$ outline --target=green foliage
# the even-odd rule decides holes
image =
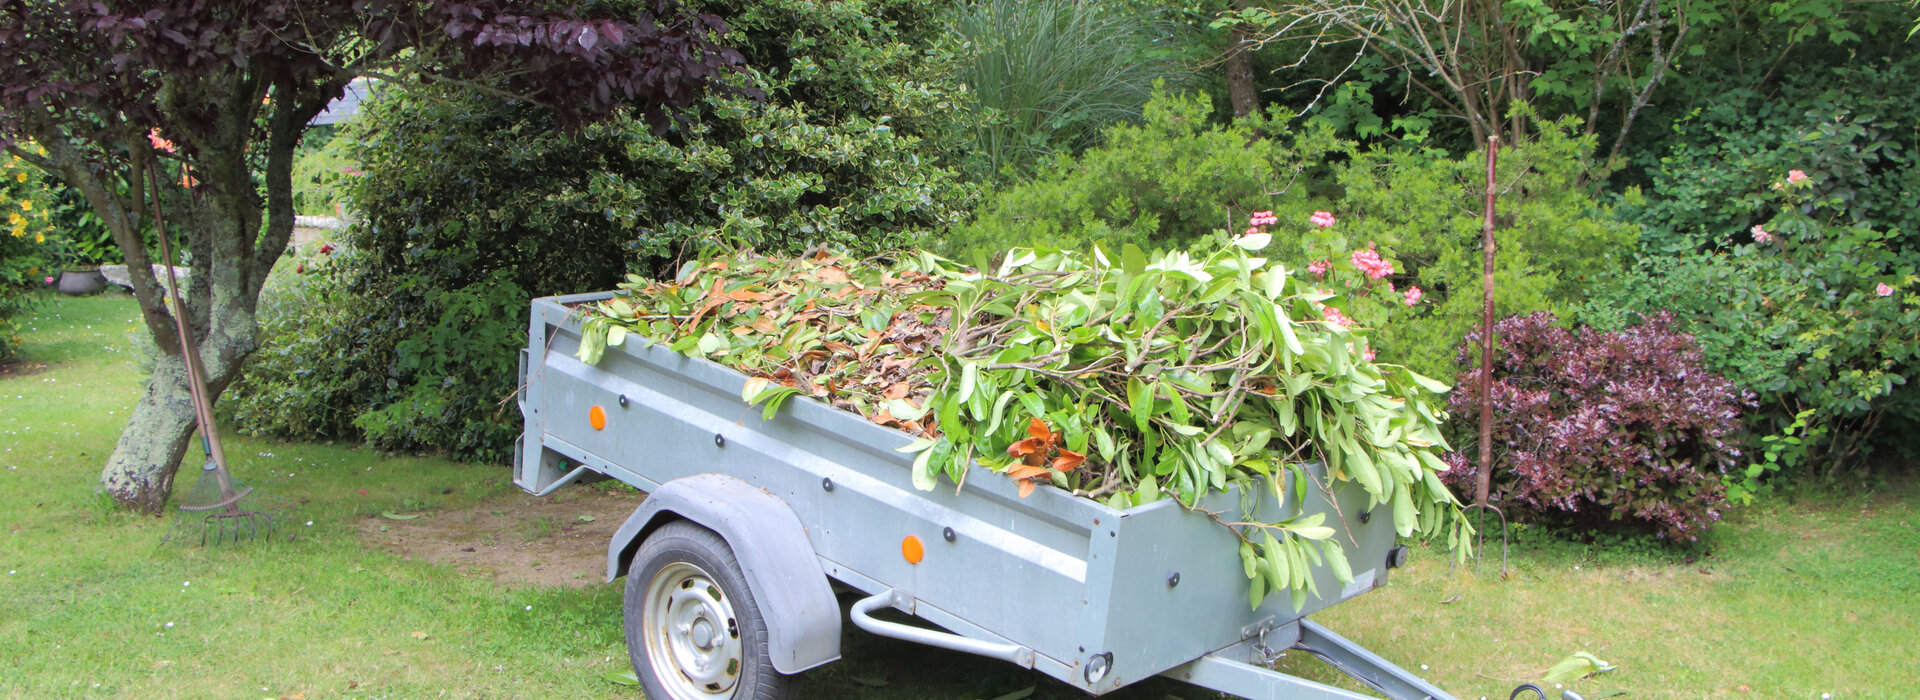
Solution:
[[[1449,534],[1449,545],[1466,543],[1458,502],[1441,482],[1445,385],[1398,366],[1369,362],[1365,337],[1327,310],[1328,294],[1303,284],[1289,270],[1232,245],[1206,252],[1170,251],[1153,256],[1130,244],[1113,256],[1015,248],[990,276],[929,254],[905,255],[895,265],[840,268],[836,259],[774,259],[734,255],[690,266],[673,283],[628,282],[623,296],[588,306],[578,355],[589,364],[633,336],[646,336],[676,352],[712,359],[750,374],[742,395],[772,414],[787,397],[806,393],[921,438],[900,451],[917,453],[912,478],[918,489],[934,490],[941,477],[960,485],[976,463],[1020,480],[1022,497],[1044,482],[1124,509],[1172,495],[1191,508],[1206,494],[1238,485],[1242,494],[1270,492],[1279,504],[1298,503],[1313,480],[1300,465],[1308,460],[1326,463],[1331,484],[1351,481],[1391,517],[1400,536]],[[1353,580],[1335,531],[1318,515],[1233,526],[1254,607],[1270,592],[1288,591],[1297,610],[1316,589],[1308,570],[1324,560],[1343,584]]]
[[[344,204],[353,179],[365,175],[352,155],[357,140],[345,129],[334,126],[317,126],[310,129],[301,147],[296,150],[292,173],[294,207],[299,214],[313,216],[337,216],[336,204]]]
[[[59,235],[52,228],[49,205],[52,201],[40,171],[17,157],[9,155],[0,165],[0,216],[4,216],[4,226],[0,226],[0,362],[10,361],[18,355],[22,338],[13,318],[28,309],[31,305],[27,290],[44,284],[45,272],[48,268],[52,247],[47,240],[49,235]]]
[[[1920,58],[1920,54],[1895,63],[1835,69],[1789,83],[1775,96],[1737,90],[1710,108],[1697,110],[1675,125],[1671,149],[1650,164],[1645,203],[1624,208],[1622,214],[1647,226],[1649,252],[1668,253],[1726,246],[1729,237],[1773,218],[1786,202],[1758,183],[1780,182],[1791,169],[1807,173],[1820,204],[1840,222],[1903,232],[1906,246],[1920,242],[1920,211],[1911,204],[1920,200]]]
[[[981,203],[975,222],[955,228],[943,251],[962,260],[978,263],[1008,247],[1032,245],[1084,248],[1097,244],[1116,250],[1129,242],[1148,250],[1187,247],[1216,231],[1233,230],[1251,211],[1279,209],[1283,203],[1303,201],[1306,183],[1327,157],[1346,148],[1323,128],[1309,128],[1289,134],[1291,115],[1281,111],[1250,117],[1225,126],[1208,124],[1212,108],[1205,96],[1171,94],[1162,89],[1147,106],[1143,125],[1116,124],[1103,131],[1104,143],[1077,156],[1062,155],[1043,166],[1033,179],[993,194]]]
[[[1157,80],[1178,80],[1184,71],[1162,46],[1175,27],[1153,19],[1132,4],[1107,0],[973,0],[953,7],[947,18],[960,60],[955,65],[955,78],[969,88],[976,114],[972,146],[975,170],[987,176],[1024,172],[1052,154],[1077,152],[1093,144],[1107,123],[1138,120]]]
[[[39,282],[43,271],[52,268],[60,234],[51,215],[55,200],[42,171],[16,156],[8,155],[0,165],[0,293],[8,293]]]
[[[1332,303],[1361,324],[1378,328],[1377,346],[1393,360],[1435,375],[1452,376],[1455,344],[1480,320],[1485,151],[1455,158],[1434,150],[1384,149],[1360,151],[1330,135],[1331,125],[1308,126],[1286,135],[1290,115],[1280,110],[1224,126],[1207,124],[1209,108],[1200,97],[1162,95],[1149,104],[1146,124],[1111,126],[1105,143],[1077,157],[1059,157],[1032,180],[989,196],[975,222],[955,229],[945,252],[978,263],[1001,244],[1165,248],[1190,244],[1216,231],[1242,232],[1247,213],[1271,210],[1276,218],[1268,254],[1352,296]],[[1501,151],[1496,313],[1507,315],[1543,310],[1565,311],[1582,298],[1588,281],[1621,265],[1638,233],[1591,196],[1593,142],[1572,119],[1543,124],[1536,139]],[[1395,267],[1390,278],[1367,278],[1349,263],[1356,252],[1370,249]],[[1308,219],[1323,206],[1339,223],[1317,228]],[[1412,285],[1425,296],[1410,305],[1404,295]],[[1323,263],[1324,274],[1305,271],[1312,262]]]
[[[1432,151],[1376,150],[1359,154],[1338,172],[1346,196],[1331,206],[1341,223],[1275,242],[1292,248],[1287,254],[1331,263],[1330,283],[1358,290],[1361,281],[1348,262],[1353,252],[1371,247],[1396,267],[1395,284],[1418,286],[1424,293],[1421,303],[1410,305],[1400,296],[1372,288],[1361,296],[1375,302],[1348,308],[1357,322],[1380,328],[1378,344],[1385,356],[1426,373],[1452,377],[1456,344],[1482,320],[1482,230],[1486,158],[1484,150],[1454,159]],[[1537,138],[1499,153],[1495,278],[1496,314],[1502,317],[1546,310],[1558,313],[1582,301],[1591,280],[1621,264],[1635,242],[1636,228],[1613,219],[1590,195],[1592,136],[1579,136],[1576,122],[1565,120],[1543,125]]]
[[[368,173],[346,183],[362,222],[348,233],[342,257],[314,267],[313,304],[327,308],[274,326],[236,412],[246,429],[296,435],[363,435],[374,444],[394,449],[433,447],[467,458],[504,459],[520,429],[508,410],[528,299],[537,296],[611,288],[630,269],[657,274],[710,240],[791,254],[821,244],[866,254],[910,244],[960,217],[970,190],[942,157],[953,139],[956,102],[936,81],[945,56],[930,50],[934,5],[917,0],[871,3],[779,1],[702,4],[730,18],[727,41],[742,53],[765,100],[712,94],[663,134],[636,118],[566,132],[550,110],[480,92],[437,87],[389,90],[362,115],[349,157]]]
[[[1778,178],[1779,192],[1759,180],[1748,185],[1774,215],[1756,226],[1765,236],[1748,231],[1714,248],[1670,254],[1645,254],[1630,271],[1597,287],[1581,318],[1597,326],[1617,327],[1637,321],[1638,313],[1672,310],[1682,330],[1699,337],[1710,369],[1760,396],[1754,433],[1815,440],[1808,452],[1782,452],[1767,462],[1791,468],[1797,462],[1824,465],[1831,476],[1871,446],[1868,441],[1885,418],[1920,419],[1909,382],[1920,366],[1920,251],[1899,245],[1894,234],[1845,221],[1851,201],[1830,191],[1810,177],[1792,184]]]

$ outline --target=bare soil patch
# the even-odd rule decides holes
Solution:
[[[604,582],[606,546],[615,532],[646,495],[626,490],[610,491],[575,486],[540,499],[521,493],[482,501],[467,508],[430,510],[411,520],[395,520],[377,515],[361,521],[361,536],[407,558],[446,564],[468,573],[488,576],[506,584],[584,587]]]
[[[0,378],[30,376],[44,372],[54,367],[54,363],[22,361],[15,362],[0,362]]]

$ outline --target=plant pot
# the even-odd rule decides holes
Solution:
[[[70,270],[62,272],[57,282],[56,288],[61,293],[69,295],[82,295],[94,293],[103,289],[105,285],[105,278],[97,268],[82,270]]]

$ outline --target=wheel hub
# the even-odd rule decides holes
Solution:
[[[675,700],[702,700],[730,698],[744,660],[731,600],[708,573],[689,563],[674,563],[657,572],[648,589],[644,611],[648,626],[645,642],[654,674]]]

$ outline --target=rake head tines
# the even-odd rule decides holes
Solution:
[[[254,492],[253,488],[241,485],[229,476],[216,473],[217,467],[210,461],[194,486],[182,500],[172,526],[164,541],[171,544],[208,545],[231,545],[270,539],[279,520],[271,508],[280,500]]]

